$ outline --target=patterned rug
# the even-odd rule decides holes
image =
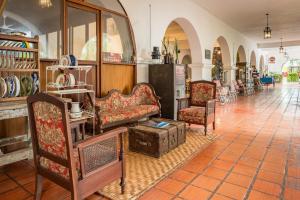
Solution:
[[[216,136],[210,133],[206,136],[203,135],[203,130],[194,128],[187,130],[187,134],[186,143],[181,145],[175,149],[164,155],[158,159],[143,155],[138,153],[131,152],[128,150],[128,142],[125,138],[125,145],[127,149],[125,149],[126,167],[126,191],[124,195],[121,195],[119,181],[116,181],[111,184],[107,186],[99,192],[106,197],[115,200],[133,200],[138,198],[158,182],[167,176],[183,164],[188,160],[192,158],[198,153],[206,147],[213,141],[215,140]]]

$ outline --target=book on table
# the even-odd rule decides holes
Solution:
[[[168,126],[170,124],[167,122],[163,122],[165,121],[160,122],[152,121],[154,120],[150,120],[145,122],[141,125],[143,125],[156,128],[163,128]]]

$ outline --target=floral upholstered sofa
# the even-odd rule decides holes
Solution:
[[[161,106],[159,102],[159,98],[156,94],[153,88],[150,84],[144,83],[138,83],[133,89],[130,95],[123,95],[120,91],[116,90],[111,90],[108,95],[102,98],[96,98],[95,102],[96,118],[95,122],[96,126],[96,132],[102,131],[109,128],[136,122],[141,119],[152,116],[160,115],[161,111]]]

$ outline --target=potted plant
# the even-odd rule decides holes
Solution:
[[[178,43],[178,40],[175,38],[174,53],[176,57],[175,62],[177,65],[179,62],[179,55],[180,51]]]

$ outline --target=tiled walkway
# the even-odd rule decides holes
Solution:
[[[240,97],[237,103],[219,107],[217,113],[217,128],[215,132],[220,135],[217,140],[188,163],[158,184],[144,195],[140,200],[166,200],[171,199],[178,200],[182,199],[193,200],[210,199],[214,200],[237,199],[253,199],[257,200],[278,199],[300,199],[300,85],[290,85],[281,87],[271,88],[254,96],[246,97]],[[30,162],[23,161],[3,168],[0,174],[0,199],[31,199],[34,192],[34,172]],[[69,198],[69,194],[59,187],[47,181],[43,195],[44,199],[53,199],[57,200]],[[94,195],[88,199],[101,199],[101,197]]]

